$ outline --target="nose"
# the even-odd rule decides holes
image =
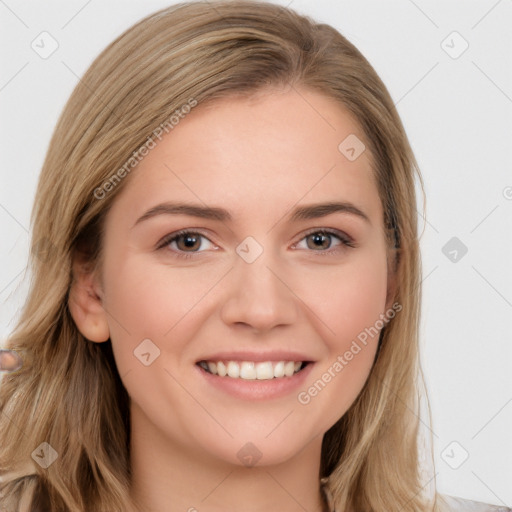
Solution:
[[[277,264],[264,257],[264,254],[253,263],[247,263],[240,258],[235,264],[235,268],[228,274],[229,283],[226,289],[226,296],[221,309],[221,318],[227,326],[245,326],[257,332],[264,332],[278,326],[292,325],[298,319],[298,304],[291,283],[287,283],[283,272],[279,272]]]

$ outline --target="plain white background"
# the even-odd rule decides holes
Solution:
[[[503,505],[512,505],[512,326],[512,171],[512,2],[505,0],[457,1],[405,0],[385,1],[283,0],[278,2],[332,25],[358,47],[375,68],[387,86],[401,116],[424,177],[427,197],[425,223],[421,215],[423,205],[419,204],[418,224],[424,231],[422,239],[424,297],[422,319],[422,361],[431,403],[436,477],[440,492]],[[147,14],[176,2],[71,0],[38,2],[0,0],[0,147],[2,157],[0,175],[0,347],[12,327],[27,290],[28,278],[23,279],[28,252],[30,214],[37,180],[52,131],[70,93],[95,56],[120,33]],[[59,48],[45,59],[32,48],[44,46],[48,52],[54,38]]]

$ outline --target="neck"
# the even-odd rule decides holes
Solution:
[[[242,510],[246,512],[255,512],[265,510],[279,510],[283,512],[327,512],[319,482],[319,470],[322,438],[318,437],[312,440],[300,453],[280,464],[250,467],[232,464],[214,457],[204,451],[191,449],[180,444],[174,443],[152,424],[132,415],[132,420],[136,419],[136,425],[131,424],[130,455],[132,479],[131,496],[137,506],[133,512],[223,512],[227,510]]]

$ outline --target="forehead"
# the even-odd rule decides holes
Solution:
[[[381,208],[368,149],[364,150],[364,136],[357,122],[341,104],[319,93],[308,90],[292,88],[286,91],[272,90],[249,97],[229,97],[198,106],[183,117],[170,133],[164,136],[133,171],[120,200],[129,201],[133,209],[139,211],[159,202],[177,199],[223,205],[234,211],[263,214],[263,204],[266,213],[278,215],[285,208],[300,202],[348,200],[365,207],[370,216],[381,216]]]

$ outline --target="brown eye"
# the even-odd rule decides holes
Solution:
[[[299,242],[295,244],[294,248],[309,250],[321,254],[333,254],[343,249],[356,247],[353,239],[341,231],[326,229],[319,229],[316,231],[311,231],[304,236]]]
[[[177,248],[182,251],[196,251],[200,248],[201,244],[201,240],[202,236],[197,234],[182,234],[175,238]]]
[[[158,246],[158,249],[166,248],[180,255],[180,253],[200,253],[210,249],[214,249],[215,247],[213,243],[204,235],[200,233],[191,231],[182,231],[171,234],[164,238]]]
[[[306,237],[307,243],[308,248],[314,250],[325,249],[329,249],[331,245],[332,241],[332,235],[319,232],[318,233],[314,233]]]

